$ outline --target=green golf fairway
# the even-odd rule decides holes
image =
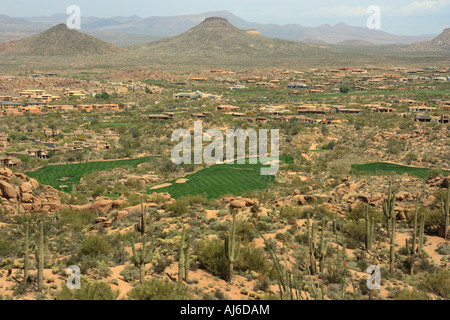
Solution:
[[[396,164],[381,162],[375,162],[377,163],[359,164],[355,164],[351,165],[351,168],[357,171],[364,172],[368,174],[377,175],[386,174],[391,172],[395,172],[397,174],[402,174],[407,173],[415,176],[421,178],[426,178],[428,173],[432,169],[428,168],[412,167],[408,166],[404,166]],[[450,171],[442,170],[442,172],[448,174]]]
[[[50,165],[32,172],[25,172],[26,175],[37,180],[40,184],[49,185],[58,190],[66,192],[71,192],[74,184],[79,184],[82,177],[86,174],[96,171],[102,171],[119,167],[130,166],[135,167],[149,160],[151,157],[143,157],[145,158],[129,159],[125,160],[103,161],[92,162],[72,164],[56,165]]]
[[[194,195],[205,194],[208,199],[218,198],[227,194],[234,195],[240,195],[246,191],[253,190],[260,190],[264,189],[271,183],[275,182],[275,176],[265,176],[260,174],[260,169],[264,167],[261,163],[255,164],[249,164],[247,159],[246,164],[222,164],[209,167],[182,178],[189,179],[184,183],[176,183],[177,179],[165,182],[172,184],[169,186],[152,190],[149,188],[148,193],[159,192],[157,193],[165,192],[169,193],[173,198],[178,199],[188,195],[192,196]],[[280,157],[280,160],[286,163],[291,163],[293,159],[289,157]]]

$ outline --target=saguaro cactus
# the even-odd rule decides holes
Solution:
[[[406,241],[406,245],[407,251],[410,256],[410,274],[413,274],[414,270],[414,266],[416,254],[417,233],[418,212],[418,198],[416,198],[415,204],[414,221],[413,234],[412,238],[411,249],[409,249],[408,240],[407,238]]]
[[[29,222],[26,222],[25,227],[25,240],[24,247],[25,245],[24,252],[24,282],[26,283],[28,279],[29,261]]]
[[[178,282],[182,282],[184,277],[185,267],[185,261],[184,248],[185,242],[186,230],[184,226],[182,231],[181,238],[181,239],[178,252],[179,258],[179,263],[178,268],[179,266],[178,278]]]
[[[135,249],[135,245],[133,240],[132,243],[132,254],[131,261],[138,269],[139,267],[140,275],[140,283],[143,283],[145,276],[145,265],[149,263],[153,260],[154,247],[154,238],[152,237],[151,243],[149,248],[147,248],[147,238],[145,235],[143,238],[142,244],[142,248],[139,252]]]
[[[190,234],[187,238],[186,252],[185,257],[185,281],[188,282],[189,271],[190,267],[190,249],[191,241],[191,237]]]
[[[392,227],[391,234],[390,251],[389,264],[390,268],[390,272],[393,272],[395,268],[395,218],[392,218]]]
[[[324,218],[322,221],[322,225],[321,238],[319,247],[315,250],[315,254],[316,256],[319,260],[319,264],[320,272],[323,272],[324,270],[324,265],[323,265],[326,254],[327,253],[328,243],[324,238],[326,223]]]
[[[390,236],[391,226],[393,219],[395,219],[394,211],[396,202],[396,198],[395,193],[391,193],[391,182],[389,182],[389,186],[387,198],[382,201],[383,212],[387,220],[387,233],[389,238]]]
[[[420,257],[422,254],[423,247],[424,243],[424,238],[425,220],[425,214],[422,214],[420,218],[419,236],[418,249],[418,253]]]
[[[443,216],[444,220],[444,239],[447,239],[449,230],[449,212],[450,192],[450,187],[447,187],[447,190],[446,195],[442,194],[441,195],[441,212]]]
[[[135,225],[135,229],[136,231],[141,233],[141,236],[144,236],[146,229],[145,225],[146,225],[145,219],[145,215],[146,211],[144,207],[142,197],[141,200],[141,205],[140,203],[141,209],[141,214],[140,221],[138,221]]]
[[[316,274],[316,268],[317,270],[315,253],[314,232],[314,222],[311,223],[310,219],[310,215],[308,213],[307,218],[307,234],[309,249],[310,269],[311,274]]]
[[[229,263],[229,267],[228,282],[232,282],[232,278],[234,263],[238,261],[240,250],[241,240],[239,236],[236,236],[236,211],[233,210],[232,214],[233,216],[233,220],[231,229],[228,233],[225,238],[225,252],[226,258]]]
[[[43,287],[43,282],[44,262],[44,228],[42,220],[39,224],[40,233],[39,234],[39,244],[37,248],[36,249],[36,259],[38,263],[38,291],[42,293]]]
[[[365,207],[365,211],[366,231],[366,239],[365,243],[366,251],[368,251],[372,250],[374,233],[374,227],[375,221],[374,223],[374,218],[370,219],[368,211],[368,205],[366,205]]]

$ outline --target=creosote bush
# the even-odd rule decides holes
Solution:
[[[177,283],[169,281],[168,279],[162,280],[156,278],[152,278],[152,279],[144,281],[143,283],[137,286],[128,293],[128,297],[133,300],[188,300],[192,299],[192,296],[185,285],[181,283]]]

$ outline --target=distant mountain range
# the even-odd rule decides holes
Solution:
[[[114,68],[123,67],[132,68],[146,66],[161,66],[172,69],[189,68],[219,69],[224,67],[255,68],[290,66],[306,66],[311,67],[316,66],[359,65],[363,64],[380,65],[404,63],[411,61],[445,61],[450,49],[449,28],[434,39],[409,46],[405,45],[396,45],[376,46],[363,40],[348,40],[335,45],[324,45],[318,40],[311,39],[319,44],[305,43],[267,37],[254,29],[245,30],[237,28],[226,19],[221,17],[209,17],[199,24],[181,34],[160,40],[122,48],[76,30],[70,29],[64,24],[57,25],[36,35],[0,44],[0,66],[16,69],[23,66],[44,67],[52,69],[66,66],[94,66],[98,68]],[[410,55],[401,50],[415,53]]]
[[[207,12],[198,14],[164,17],[154,17],[142,18],[137,16],[104,18],[88,17],[83,17],[81,22],[82,32],[93,35],[103,40],[122,46],[126,46],[145,43],[180,34],[192,28],[211,16],[225,18],[232,24],[238,28],[247,30],[252,29],[256,30],[266,37],[283,39],[309,43],[312,38],[317,43],[336,44],[345,41],[359,40],[375,45],[394,44],[409,44],[431,40],[433,37],[419,36],[400,36],[391,34],[378,30],[371,30],[367,28],[351,26],[341,23],[334,26],[328,25],[323,25],[316,27],[307,27],[297,24],[281,25],[252,23],[238,17],[227,11]],[[65,23],[68,16],[64,14],[56,14],[51,16],[41,17],[12,18],[4,15],[0,16],[0,42],[15,39],[21,38],[35,34],[58,24]]]

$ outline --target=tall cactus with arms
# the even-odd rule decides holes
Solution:
[[[133,254],[131,258],[131,262],[140,270],[140,283],[143,283],[145,276],[145,265],[149,263],[153,260],[154,247],[154,239],[152,236],[151,244],[149,248],[147,250],[147,238],[145,235],[143,238],[142,244],[142,248],[139,252],[135,249],[135,245],[133,240],[132,243],[132,252]]]
[[[394,211],[396,203],[396,198],[395,193],[391,193],[391,182],[389,182],[389,184],[388,197],[382,201],[383,212],[387,220],[387,233],[389,238],[391,235],[391,230],[392,220],[395,219]]]
[[[229,263],[229,267],[228,282],[232,282],[232,278],[234,263],[238,261],[240,252],[241,240],[239,236],[236,236],[236,211],[232,210],[233,220],[231,229],[225,237],[225,256]]]

